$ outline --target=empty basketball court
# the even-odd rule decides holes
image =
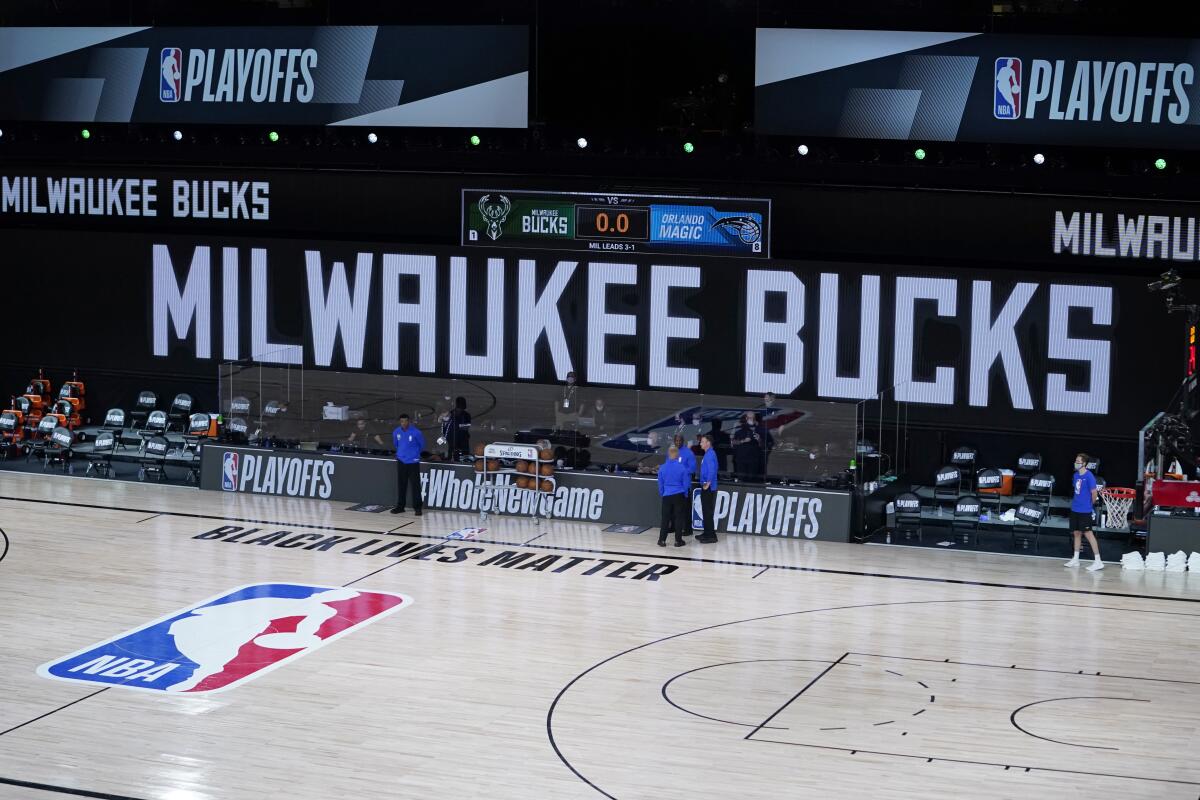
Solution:
[[[1200,634],[1194,574],[1064,571],[1058,560],[920,550],[730,536],[716,544],[658,549],[653,535],[602,534],[600,526],[428,511],[423,517],[362,514],[325,502],[220,494],[126,483],[4,474],[0,507],[7,548],[0,568],[0,666],[0,797],[207,798],[264,797],[656,797],[897,796],[1188,798],[1200,796],[1197,678]],[[105,685],[46,679],[37,668],[238,586],[284,583],[399,594],[408,600],[393,613],[227,691],[184,695],[129,690],[136,680]]]
[[[437,4],[357,0],[7,0],[0,14],[0,800],[1200,800],[1200,38],[1200,7],[1125,0],[571,0],[454,0]]]

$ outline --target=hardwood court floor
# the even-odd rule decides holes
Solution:
[[[0,572],[0,798],[82,797],[199,800],[210,798],[779,798],[1200,798],[1200,574],[1122,573],[1115,563],[1099,574],[1063,569],[1058,560],[728,536],[715,546],[655,547],[653,535],[601,534],[601,526],[490,517],[475,541],[445,541],[449,533],[481,524],[475,515],[429,512],[423,517],[350,512],[343,504],[246,496],[114,482],[0,473],[0,525],[10,542]],[[47,679],[36,668],[245,584],[292,583],[406,595],[412,603],[229,691],[189,695]]]

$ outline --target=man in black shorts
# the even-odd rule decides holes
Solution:
[[[1064,566],[1077,568],[1080,564],[1081,537],[1085,534],[1094,555],[1093,563],[1086,568],[1090,571],[1095,571],[1105,568],[1100,556],[1097,540],[1093,531],[1094,505],[1098,496],[1097,482],[1094,476],[1086,467],[1088,456],[1083,453],[1078,453],[1074,462],[1075,472],[1072,477],[1072,487],[1073,491],[1070,515],[1070,525],[1074,538],[1074,553],[1072,559]]]

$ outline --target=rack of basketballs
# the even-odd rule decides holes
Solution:
[[[474,469],[485,489],[485,498],[491,502],[480,502],[480,519],[485,519],[489,510],[500,511],[500,506],[496,501],[495,493],[516,491],[530,493],[535,498],[529,504],[535,521],[541,516],[549,517],[549,503],[543,500],[553,494],[557,487],[552,449],[544,448],[540,449],[532,445],[499,442],[486,445],[479,443],[474,448]],[[546,508],[546,513],[539,513],[542,507]],[[506,475],[508,480],[496,480]]]

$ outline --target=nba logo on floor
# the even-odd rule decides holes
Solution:
[[[38,667],[39,675],[52,679],[173,693],[204,693],[227,690],[302,656],[412,603],[406,595],[333,587],[276,583],[247,585],[176,612],[141,627]]]
[[[167,103],[175,103],[181,100],[181,79],[182,51],[178,48],[163,48],[160,57],[160,101]]]
[[[1020,58],[1002,57],[995,60],[994,101],[994,116],[998,119],[1015,119],[1020,116],[1021,107],[1022,65]]]
[[[239,455],[235,452],[226,451],[223,456],[222,481],[222,489],[226,491],[236,491],[239,468]]]

